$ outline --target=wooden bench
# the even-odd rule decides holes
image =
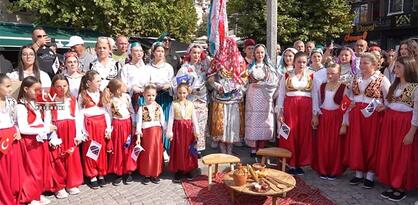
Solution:
[[[202,157],[202,160],[203,164],[208,166],[208,189],[210,189],[210,186],[212,182],[212,178],[215,173],[215,176],[218,171],[218,165],[221,164],[230,164],[231,171],[232,170],[234,170],[234,164],[241,162],[239,161],[241,160],[237,157],[232,155],[217,153],[219,154],[212,154]],[[212,172],[212,168],[213,164],[215,167],[215,172]]]
[[[266,158],[269,157],[276,157],[280,159],[281,157],[282,164],[281,171],[285,171],[286,165],[286,158],[291,158],[292,154],[289,150],[283,148],[275,147],[269,147],[271,148],[267,148],[259,149],[256,154],[263,157],[262,158],[261,163],[265,164]]]

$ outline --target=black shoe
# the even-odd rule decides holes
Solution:
[[[298,167],[296,167],[296,175],[300,175],[300,176],[304,175],[305,172],[304,172],[302,168]]]
[[[394,190],[393,189],[389,189],[387,190],[383,192],[382,192],[380,196],[384,199],[387,199],[393,194]]]
[[[297,175],[297,173],[296,168],[289,168],[287,172],[288,174],[293,175]]]
[[[99,187],[98,181],[96,180],[97,181],[92,181],[90,184],[90,188],[95,190],[96,189],[100,188]]]
[[[389,197],[388,199],[392,201],[397,202],[402,200],[406,198],[406,192],[397,190],[393,192],[392,193]]]
[[[122,181],[122,177],[118,176],[112,183],[113,186],[119,186],[120,185]]]
[[[363,178],[353,177],[355,178],[351,179],[349,183],[351,184],[349,185],[357,185],[361,183],[362,181],[363,183]]]
[[[144,177],[141,183],[144,185],[148,185],[150,182],[150,177]]]
[[[198,159],[201,159],[202,157],[202,153],[200,152],[198,152]]]
[[[101,187],[105,187],[107,185],[105,179],[103,178],[99,178],[98,181],[99,186]]]
[[[130,174],[129,174],[125,175],[125,177],[123,183],[126,185],[128,185],[132,183],[133,181],[132,175]]]
[[[188,181],[193,180],[193,176],[191,172],[187,173],[186,176],[187,180],[190,180]]]
[[[363,184],[363,188],[370,189],[374,187],[374,181],[370,181],[372,180],[365,179]]]
[[[256,153],[250,153],[250,157],[253,158],[255,158],[257,156]]]
[[[157,184],[161,183],[160,182],[160,179],[157,177],[151,177],[150,179],[152,183]]]
[[[175,173],[173,181],[175,183],[181,183],[181,174],[182,173],[178,172],[176,173]]]
[[[326,178],[331,181],[332,181],[336,180],[336,176],[332,175],[330,175]]]
[[[324,175],[320,175],[320,179],[327,180],[328,178],[328,176]]]

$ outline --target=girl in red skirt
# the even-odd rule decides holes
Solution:
[[[45,104],[41,104],[35,101],[41,94],[41,83],[34,77],[30,76],[25,78],[22,82],[18,96],[18,101],[20,103],[16,106],[17,118],[17,123],[22,137],[22,141],[26,148],[27,152],[23,152],[23,165],[25,168],[26,173],[24,176],[24,181],[22,185],[22,190],[21,203],[25,203],[30,202],[36,204],[40,202],[44,204],[51,202],[41,194],[45,191],[51,190],[52,186],[52,174],[51,159],[48,144],[48,134],[55,131],[57,126],[44,124],[44,118],[43,109],[45,108]]]
[[[383,192],[381,196],[392,201],[400,201],[406,197],[406,192],[414,189],[416,185],[415,181],[418,177],[418,171],[412,168],[418,159],[418,156],[414,153],[418,147],[418,139],[416,136],[416,131],[418,124],[418,74],[416,70],[418,65],[413,57],[398,57],[395,63],[394,72],[396,76],[395,80],[389,89],[387,97],[388,104],[382,121],[382,125],[379,140],[380,149],[377,161],[378,165],[376,171],[378,177],[381,183],[391,186],[391,188]]]
[[[311,164],[312,156],[312,130],[310,130],[312,118],[312,103],[313,73],[307,69],[307,54],[303,52],[298,52],[294,58],[294,70],[290,72],[285,73],[280,83],[279,94],[277,101],[279,123],[286,123],[290,128],[290,133],[287,139],[281,137],[279,140],[279,146],[287,149],[293,153],[289,163],[290,166],[289,173],[297,175],[303,175],[304,173],[302,166],[306,166]]]
[[[56,109],[51,109],[49,113],[50,117],[51,123],[57,126],[57,135],[62,141],[61,147],[51,150],[51,152],[54,162],[62,162],[63,170],[58,169],[58,167],[54,170],[55,174],[64,178],[64,183],[60,185],[57,189],[60,188],[55,194],[57,198],[64,198],[68,197],[68,194],[75,195],[81,192],[77,189],[83,182],[83,175],[80,154],[78,146],[84,138],[81,131],[82,126],[79,114],[76,97],[72,96],[67,78],[61,74],[56,74],[52,80],[51,97],[53,97],[52,101],[56,102]]]
[[[366,53],[361,56],[360,65],[360,75],[355,77],[351,84],[353,96],[352,101],[351,110],[349,114],[349,124],[346,141],[345,156],[344,163],[352,170],[357,172],[354,178],[350,180],[350,185],[357,185],[363,182],[363,188],[370,188],[374,187],[374,172],[376,168],[376,164],[378,143],[378,137],[380,129],[380,125],[383,113],[381,112],[385,107],[381,104],[376,106],[374,113],[372,109],[365,109],[368,105],[370,103],[374,101],[382,102],[388,91],[390,84],[388,80],[378,69],[378,59],[372,54]],[[369,110],[370,116],[363,114],[367,110]]]
[[[82,154],[84,174],[89,178],[91,183],[90,185],[92,189],[96,189],[100,186],[102,187],[106,185],[104,177],[107,173],[107,168],[106,139],[110,139],[111,135],[111,122],[110,117],[103,105],[102,100],[102,94],[99,89],[100,88],[101,78],[99,74],[95,71],[89,71],[83,76],[80,85],[78,101],[80,109],[82,122],[83,122],[82,131],[87,137],[86,141],[82,144]],[[96,159],[90,156],[93,156],[98,159]],[[87,156],[88,152],[89,156]]]
[[[108,173],[113,173],[117,175],[116,179],[111,183],[115,186],[118,186],[123,180],[126,185],[132,182],[132,177],[130,173],[136,169],[136,162],[130,157],[134,147],[132,131],[132,127],[134,124],[134,110],[132,105],[130,96],[126,94],[127,88],[125,84],[119,79],[111,79],[104,91],[104,103],[107,108],[112,120],[112,126],[113,128],[111,136],[112,151],[109,155]]]
[[[196,115],[194,108],[193,103],[187,99],[189,92],[189,88],[188,84],[182,83],[177,87],[177,100],[173,102],[171,107],[167,129],[167,135],[171,141],[169,168],[169,171],[175,173],[174,180],[175,183],[179,183],[183,173],[190,181],[192,178],[191,171],[198,167],[198,157],[195,145],[199,135],[199,132]]]
[[[12,91],[11,86],[12,84],[10,78],[3,73],[0,73],[0,174],[0,204],[19,204],[19,200],[21,189],[22,180],[24,179],[22,175],[24,169],[22,161],[22,148],[26,153],[26,150],[22,143],[20,133],[15,125],[16,115],[16,100],[10,96]]]
[[[343,150],[344,136],[340,136],[340,131],[343,121],[343,111],[339,108],[342,100],[346,92],[346,85],[339,82],[341,69],[339,64],[332,64],[328,66],[327,71],[328,81],[320,85],[319,90],[315,91],[319,94],[319,102],[315,102],[313,106],[315,115],[313,116],[312,123],[313,128],[317,130],[317,135],[314,139],[314,144],[318,146],[314,148],[315,156],[314,162],[312,168],[318,172],[321,179],[335,180],[336,177],[342,175],[344,170],[342,163],[343,157]]]
[[[164,163],[163,154],[162,132],[165,125],[165,120],[163,111],[161,106],[155,102],[157,91],[155,86],[151,84],[146,86],[144,90],[145,104],[138,108],[137,131],[137,137],[136,145],[140,144],[144,149],[144,151],[140,152],[138,163],[139,173],[144,176],[142,183],[145,185],[150,181],[156,184],[159,184],[159,176],[162,172]]]

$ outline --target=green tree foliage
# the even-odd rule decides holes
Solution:
[[[296,0],[278,0],[278,15],[277,19],[278,23],[278,41],[285,44],[290,44],[299,39],[304,41],[313,40],[319,42],[324,42],[328,40],[338,38],[344,32],[350,29],[353,16],[350,12],[350,6],[346,0],[306,0],[302,1]],[[239,17],[230,17],[230,28],[234,28],[236,22],[238,29],[238,36],[246,36],[254,38],[261,42],[265,42],[266,38],[266,31],[267,9],[266,0],[229,0],[227,7],[229,16],[235,13]]]
[[[18,0],[12,4],[9,9],[13,12],[19,11],[23,9],[33,13],[35,23],[57,26],[65,26],[77,28],[88,28],[111,35],[117,35],[121,34],[131,36],[158,36],[165,31],[169,31],[173,36],[182,41],[187,42],[191,40],[196,29],[197,15],[193,4],[193,0],[84,0],[80,1],[66,0]]]

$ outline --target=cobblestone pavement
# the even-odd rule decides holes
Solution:
[[[66,199],[57,199],[52,195],[47,197],[53,202],[50,204],[62,204],[75,205],[79,204],[94,205],[114,205],[119,204],[128,205],[126,204],[149,205],[159,204],[166,205],[179,205],[188,204],[186,197],[181,185],[172,183],[172,175],[165,171],[161,178],[160,184],[156,185],[151,183],[148,185],[141,185],[141,176],[134,175],[135,182],[130,185],[121,185],[116,187],[109,183],[106,187],[95,190],[91,190],[88,186],[84,185],[80,186],[81,193],[75,196],[71,196]],[[352,172],[348,172],[342,177],[334,181],[321,180],[315,172],[309,168],[305,168],[306,173],[302,177],[308,184],[320,189],[322,193],[337,204],[342,205],[413,205],[414,201],[418,200],[418,191],[416,190],[410,193],[406,199],[397,203],[382,199],[378,196],[385,188],[378,183],[374,189],[367,190],[359,186],[352,186],[347,183],[352,176]],[[253,163],[255,160],[249,157],[249,149],[245,147],[238,147],[234,149],[234,154],[241,157],[243,163]],[[207,170],[199,160],[199,168],[194,175],[202,174],[206,174]],[[214,149],[208,148],[203,154],[208,154],[218,152]]]

